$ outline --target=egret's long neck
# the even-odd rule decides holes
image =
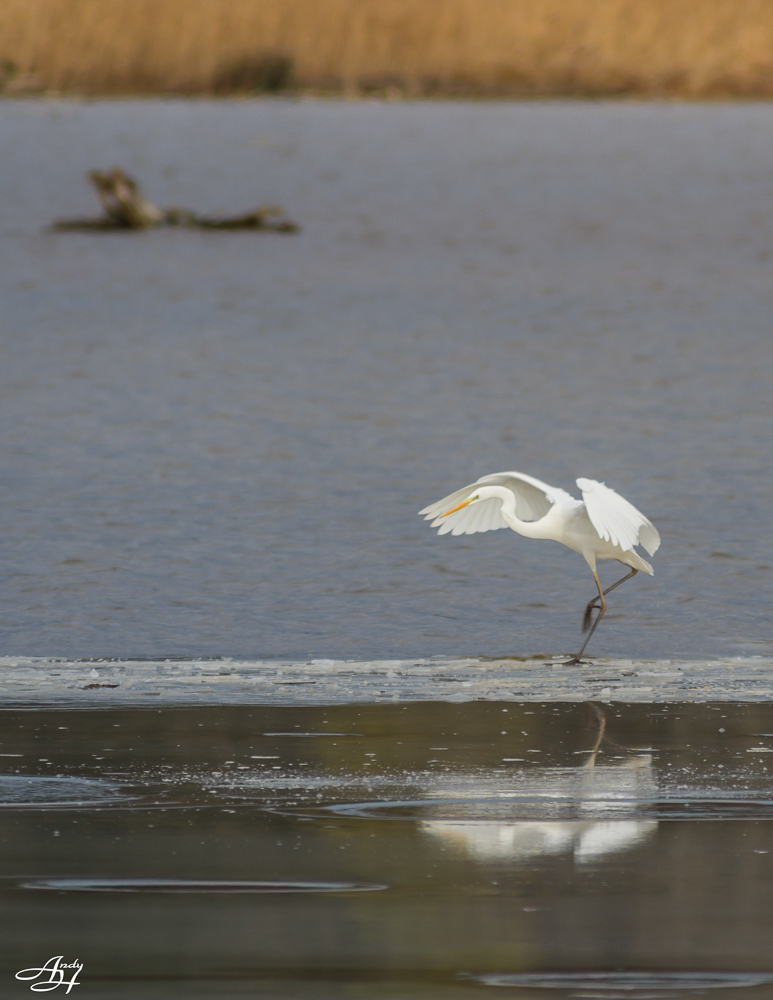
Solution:
[[[512,491],[504,487],[496,487],[492,486],[485,489],[492,496],[501,497],[502,501],[501,513],[504,520],[511,529],[525,537],[538,538],[544,537],[544,526],[540,521],[532,522],[523,521],[517,517],[516,512],[515,497]]]

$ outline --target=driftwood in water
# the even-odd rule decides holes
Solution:
[[[164,226],[177,226],[216,230],[265,230],[290,233],[299,231],[299,226],[285,217],[281,208],[264,206],[238,216],[203,216],[189,210],[176,208],[160,209],[142,195],[136,182],[118,167],[108,172],[90,171],[87,176],[95,188],[104,210],[102,217],[61,220],[54,223],[53,229],[60,231],[96,231],[133,230]]]

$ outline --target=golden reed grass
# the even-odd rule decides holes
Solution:
[[[284,84],[282,65],[292,65],[292,86],[312,90],[379,91],[394,88],[409,94],[603,95],[608,94],[668,95],[692,97],[773,95],[773,0],[0,0],[0,61],[21,76],[34,74],[43,89],[90,94],[141,93],[205,93],[249,84],[249,66],[279,58],[279,71],[270,87]]]

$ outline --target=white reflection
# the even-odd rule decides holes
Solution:
[[[577,863],[586,863],[639,846],[657,829],[658,823],[654,820],[611,820],[598,822],[578,821],[534,821],[504,822],[426,821],[421,824],[422,832],[439,838],[446,844],[463,849],[473,857],[482,861],[507,859],[520,860],[571,853]]]
[[[641,816],[658,791],[650,755],[639,755],[614,764],[596,765],[598,742],[585,766],[573,768],[537,768],[515,772],[509,782],[500,775],[478,775],[475,786],[475,800],[470,798],[470,788],[457,783],[455,787],[434,787],[431,795],[461,799],[452,817],[423,821],[420,828],[423,832],[480,860],[526,860],[571,853],[576,862],[582,864],[638,847],[657,830],[658,822]],[[557,810],[569,810],[581,819],[517,819],[517,814],[534,816]],[[511,820],[502,815],[509,813],[514,816]],[[492,819],[492,812],[503,818]]]

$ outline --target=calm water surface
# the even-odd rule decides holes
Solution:
[[[729,106],[142,101],[110,102],[5,101],[0,106],[0,285],[0,449],[2,460],[0,645],[4,653],[77,656],[190,655],[384,657],[447,654],[530,655],[576,648],[581,609],[594,591],[587,566],[573,553],[501,532],[465,539],[437,538],[414,512],[485,472],[515,468],[568,488],[579,474],[608,481],[644,510],[663,532],[655,579],[637,579],[617,593],[592,651],[613,656],[722,656],[771,652],[771,320],[773,300],[773,107]],[[281,204],[304,228],[299,236],[178,232],[84,235],[45,232],[53,218],[97,212],[83,172],[115,163],[137,176],[158,204],[237,212],[262,202]]]
[[[0,766],[0,973],[4,997],[30,997],[29,985],[14,976],[59,955],[83,965],[76,994],[85,997],[165,1000],[179,997],[356,998],[595,998],[645,1000],[716,996],[718,1000],[762,1000],[773,995],[773,795],[773,709],[769,706],[617,706],[481,703],[317,708],[203,708],[173,710],[3,712]]]

